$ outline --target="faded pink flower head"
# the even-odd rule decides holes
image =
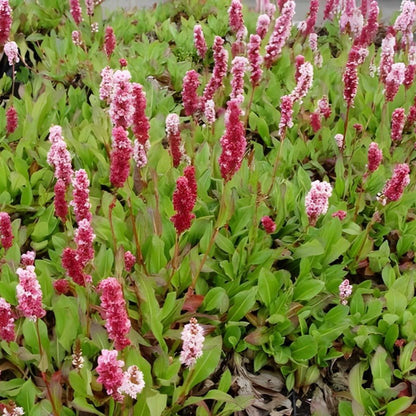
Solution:
[[[276,6],[272,3],[267,3],[265,7],[265,12],[267,16],[271,19],[273,18],[276,12]]]
[[[256,34],[262,39],[264,39],[264,38],[267,33],[269,29],[270,23],[270,17],[266,14],[261,14],[263,15],[259,15],[257,22],[256,30]]]
[[[306,212],[309,219],[309,225],[315,226],[319,216],[326,213],[328,209],[328,201],[332,193],[332,187],[328,182],[316,180],[317,181],[312,182],[310,191],[308,193],[305,198],[305,202]]]
[[[55,171],[54,173],[56,178],[61,180],[67,185],[70,183],[73,172],[71,159],[71,155],[67,149],[66,144],[62,136],[62,128],[59,126],[52,126],[49,131],[49,139],[52,144],[47,156],[47,162],[53,167]]]
[[[133,154],[133,158],[135,162],[138,169],[139,169],[147,165],[148,161],[147,156],[147,152],[150,146],[149,141],[147,141],[144,145],[139,142],[138,139],[134,139]]]
[[[285,95],[280,98],[280,102],[281,116],[279,124],[279,135],[282,139],[285,135],[287,128],[291,128],[293,125],[292,114],[293,116],[293,105],[294,101],[291,95]]]
[[[108,59],[110,58],[115,48],[116,44],[116,39],[113,28],[111,26],[107,26],[105,30],[104,47],[104,51]]]
[[[76,258],[83,269],[89,261],[91,261],[94,257],[93,242],[95,238],[91,224],[88,220],[84,218],[78,223],[78,227],[75,231],[75,235],[74,239],[77,245]]]
[[[390,71],[387,76],[385,83],[386,87],[384,93],[385,93],[385,97],[387,101],[392,101],[396,95],[400,86],[405,81],[405,75],[406,67],[404,63],[394,63],[391,67]]]
[[[116,70],[113,75],[113,86],[110,101],[110,116],[113,124],[116,128],[120,126],[126,129],[132,125],[134,110],[132,95],[132,84],[130,83],[131,75],[128,70]]]
[[[126,251],[124,254],[124,259],[125,267],[127,272],[130,272],[136,262],[136,258],[130,251]]]
[[[197,93],[197,90],[200,85],[199,74],[194,70],[189,70],[185,75],[183,81],[182,98],[186,116],[192,116],[199,108],[200,106],[200,99]]]
[[[339,133],[335,135],[334,138],[338,148],[341,149],[344,147],[344,135]]]
[[[247,142],[246,142],[244,125],[240,119],[241,112],[239,100],[235,99],[230,99],[227,104],[227,110],[225,122],[225,132],[220,141],[221,142],[222,152],[219,159],[219,163],[222,176],[227,183],[233,176],[240,168],[245,151]]]
[[[394,60],[395,47],[396,41],[394,36],[390,33],[388,33],[382,42],[381,51],[381,56],[380,60],[379,67],[380,80],[384,83],[386,82],[386,79],[392,68]]]
[[[85,0],[86,10],[88,15],[91,16],[94,14],[94,0]]]
[[[0,338],[8,342],[14,341],[15,337],[15,333],[14,316],[12,311],[11,306],[4,298],[0,297]]]
[[[76,24],[79,25],[82,21],[82,10],[80,5],[79,0],[70,0],[70,12]]]
[[[253,87],[259,85],[263,72],[261,68],[262,60],[260,53],[261,38],[258,34],[252,35],[254,34],[250,35],[250,39],[247,50],[248,58],[250,65],[251,76],[250,79]]]
[[[314,52],[318,50],[318,35],[314,32],[313,32],[309,34],[309,45],[312,51],[314,51]]]
[[[166,132],[174,167],[178,167],[184,154],[184,150],[182,146],[179,124],[180,124],[179,117],[177,114],[171,113],[166,118]]]
[[[6,114],[6,130],[8,134],[12,134],[17,128],[18,124],[18,115],[16,109],[12,106],[11,106],[7,109]]]
[[[296,68],[295,73],[295,79],[296,83],[298,83],[300,76],[300,70],[301,66],[305,63],[305,59],[303,55],[297,55],[295,58],[295,64]]]
[[[27,251],[26,253],[21,255],[21,263],[23,266],[34,265],[36,253],[33,251]]]
[[[80,46],[82,45],[82,41],[81,32],[77,30],[74,30],[72,33],[72,41],[75,46]]]
[[[408,64],[405,71],[405,75],[403,83],[404,84],[406,89],[409,89],[413,83],[415,77],[416,71],[416,65],[412,64]]]
[[[295,88],[291,94],[293,101],[301,100],[305,97],[312,85],[313,81],[313,68],[312,63],[306,62],[299,67],[299,77],[297,80],[297,84]]]
[[[402,134],[406,119],[405,110],[404,108],[398,108],[393,111],[392,115],[391,124],[391,139],[394,141],[398,141],[402,139]]]
[[[212,99],[216,91],[222,86],[223,78],[226,76],[228,68],[228,51],[223,47],[224,41],[220,36],[216,36],[214,40],[213,50],[214,62],[214,67],[212,76],[208,83],[206,84],[201,102],[201,108],[204,110],[206,102]]]
[[[405,163],[401,164],[398,164],[395,166],[392,178],[387,182],[384,188],[383,193],[385,197],[392,201],[396,201],[400,199],[403,193],[404,189],[410,182],[410,177],[409,175],[410,171],[409,166]]]
[[[215,122],[216,118],[215,104],[213,100],[208,100],[205,105],[204,114],[205,117],[208,124],[212,125]]]
[[[131,398],[136,399],[138,394],[142,391],[145,385],[143,374],[136,365],[128,366],[128,369],[123,373],[123,377],[121,385],[118,389],[118,393],[130,396]]]
[[[235,99],[239,102],[242,103],[244,99],[244,74],[248,67],[248,60],[244,57],[238,56],[233,59],[231,71],[232,75],[231,86],[231,91],[230,98]]]
[[[16,272],[19,277],[19,283],[16,288],[18,304],[18,308],[22,313],[26,317],[33,321],[46,315],[46,311],[42,308],[42,292],[35,272],[35,268],[33,265],[29,265],[24,269],[18,268]]]
[[[360,36],[355,39],[355,44],[359,44],[364,47],[369,46],[373,41],[377,33],[379,24],[378,23],[379,8],[377,0],[371,1],[366,25],[362,29]]]
[[[346,218],[347,214],[347,212],[343,210],[339,210],[335,212],[331,215],[333,218],[337,218],[342,221],[343,220]]]
[[[339,295],[340,301],[342,305],[347,305],[348,303],[347,299],[351,296],[353,287],[349,284],[349,280],[347,279],[346,279],[340,284],[339,289]]]
[[[190,367],[194,365],[199,357],[201,357],[203,353],[203,344],[205,339],[204,335],[204,331],[195,318],[191,318],[190,323],[185,325],[182,332],[181,337],[183,343],[182,350],[180,356],[180,362],[188,367]]]
[[[9,37],[10,32],[12,23],[12,10],[9,4],[9,0],[0,0],[0,46],[5,44],[7,41]]]
[[[198,24],[194,26],[194,31],[193,29],[194,37],[194,44],[197,51],[198,56],[202,59],[205,57],[207,50],[207,46],[202,28],[202,26]]]
[[[120,126],[113,128],[112,134],[112,150],[110,156],[111,161],[110,168],[110,181],[116,188],[122,188],[129,175],[130,169],[130,160],[133,153],[133,149],[126,130]]]
[[[340,20],[340,26],[341,32],[346,32],[352,35],[353,39],[359,37],[362,31],[364,22],[363,16],[361,10],[355,6],[355,0],[346,0],[345,6],[341,15]]]
[[[121,386],[123,382],[123,377],[124,375],[122,369],[124,365],[124,361],[117,359],[118,351],[114,350],[109,350],[103,349],[100,356],[98,358],[98,365],[96,369],[99,376],[97,379],[97,382],[101,383],[106,390],[107,394],[112,396],[114,400],[121,402],[123,401],[123,396],[118,390]]]
[[[17,44],[13,41],[8,41],[4,46],[4,52],[6,55],[8,59],[9,65],[11,66],[19,62],[20,61],[19,57],[19,53]]]
[[[372,142],[369,146],[368,151],[368,169],[370,172],[374,172],[379,166],[382,160],[383,156],[382,152],[377,143],[376,142]]]
[[[12,246],[13,242],[13,234],[12,230],[11,221],[9,214],[5,212],[0,212],[0,235],[1,243],[4,249],[6,250],[10,248]]]
[[[99,92],[101,101],[102,100],[106,100],[107,104],[110,102],[113,86],[113,82],[114,70],[112,69],[108,66],[106,66],[101,72],[101,77],[102,79],[100,84],[100,88]]]
[[[267,233],[270,234],[274,233],[276,229],[276,225],[274,221],[268,216],[263,216],[265,217],[262,217],[261,221],[264,228]]]
[[[302,33],[305,37],[312,33],[314,30],[317,18],[319,6],[319,0],[311,0],[310,3],[310,7],[309,11],[308,16],[305,23],[305,27],[302,31]]]
[[[92,215],[90,211],[91,205],[89,199],[89,187],[90,183],[86,171],[83,169],[79,169],[81,170],[76,171],[72,180],[73,192],[73,200],[69,203],[74,209],[75,216],[78,223],[84,219],[91,221]]]
[[[101,293],[101,297],[102,317],[106,322],[105,326],[107,330],[109,338],[114,341],[114,345],[117,350],[122,350],[126,347],[131,344],[128,334],[130,330],[131,324],[126,311],[126,304],[121,286],[115,277],[110,277],[101,281],[97,288]]]
[[[393,27],[397,31],[401,31],[403,35],[403,39],[405,44],[412,42],[413,38],[413,28],[415,23],[416,15],[416,5],[414,1],[408,0],[404,0],[401,5],[400,9],[402,13],[397,17]],[[407,42],[409,38],[410,42]]]
[[[345,70],[343,74],[344,90],[344,99],[346,102],[348,107],[353,107],[356,94],[357,94],[358,82],[358,75],[357,68],[359,64],[360,59],[359,47],[353,46],[349,54],[348,59]]]
[[[281,15],[277,18],[273,32],[266,47],[266,53],[264,57],[264,61],[267,68],[270,68],[277,59],[280,54],[283,47],[290,35],[291,28],[292,24],[292,20],[295,13],[295,1],[289,0],[284,4]]]
[[[329,103],[328,98],[327,96],[323,96],[318,102],[319,113],[323,115],[325,119],[328,119],[331,115],[331,111],[332,113],[331,107]]]
[[[195,177],[195,168],[192,166],[188,166],[184,172],[184,176],[178,177],[176,184],[176,189],[173,195],[173,204],[174,208],[177,213],[170,219],[173,223],[178,235],[190,228],[192,219],[196,217],[192,212],[196,203],[197,193],[197,185]]]

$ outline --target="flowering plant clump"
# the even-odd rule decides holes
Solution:
[[[415,413],[414,382],[416,339],[415,265],[416,241],[416,41],[416,2],[405,0],[393,15],[377,0],[311,0],[305,15],[296,0],[257,0],[255,5],[241,0],[180,0],[161,2],[156,7],[110,10],[103,0],[0,0],[0,50],[4,52],[0,89],[0,414],[38,416],[106,415],[110,416],[239,415],[402,415]]]

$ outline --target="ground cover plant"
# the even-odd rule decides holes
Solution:
[[[413,40],[416,6],[412,0],[405,0],[390,23],[382,21],[377,1],[328,0],[321,11],[324,21],[317,24],[318,0],[311,0],[309,15],[297,17],[295,1],[259,2],[256,11],[243,8],[239,0],[229,2],[177,0],[145,10],[115,13],[103,18],[102,1],[0,0],[0,43],[2,51],[0,87],[0,267],[0,410],[3,415],[291,415],[395,415],[415,413],[416,317],[414,257],[416,225],[415,201],[416,45]]]

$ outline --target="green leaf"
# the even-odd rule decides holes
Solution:
[[[78,311],[77,299],[73,297],[59,296],[53,306],[56,322],[56,326],[55,326],[59,342],[67,352],[71,352],[73,343],[77,336],[80,324],[79,319],[68,319],[68,317],[76,317],[79,312]]]
[[[250,288],[252,289],[241,291],[236,295],[232,299],[233,304],[230,309],[228,315],[228,321],[238,321],[242,319],[253,307],[256,299],[257,287]]]
[[[374,386],[377,393],[382,394],[385,390],[389,388],[391,383],[392,373],[388,364],[387,363],[387,353],[380,345],[376,351],[372,359],[370,364],[373,377]]]
[[[297,361],[303,361],[308,360],[314,357],[317,353],[317,345],[315,339],[310,335],[304,335],[299,337],[292,343],[290,347],[292,356],[293,359]]]
[[[35,399],[39,393],[38,389],[29,378],[23,385],[19,393],[16,397],[16,402],[22,407],[23,407],[26,413],[29,413],[32,407],[35,402]]]
[[[95,406],[89,404],[85,398],[80,396],[75,396],[74,400],[71,403],[72,407],[82,412],[85,412],[94,414],[98,416],[105,416],[104,413],[100,412],[101,411],[96,410]]]
[[[294,291],[293,300],[302,300],[306,301],[311,299],[321,292],[321,291],[325,285],[324,281],[311,279],[307,279],[305,280],[298,281],[295,285]]]
[[[402,397],[391,402],[387,404],[386,409],[386,416],[395,416],[400,414],[408,408],[413,402],[415,398],[415,396],[410,396],[412,397]]]
[[[206,311],[211,311],[217,309],[222,313],[226,312],[229,306],[229,299],[227,294],[224,288],[220,287],[216,287],[209,290],[204,299],[203,308]]]
[[[186,394],[196,385],[209,377],[213,372],[216,368],[219,362],[221,354],[222,348],[222,341],[220,336],[206,339],[204,344],[203,355],[197,359],[196,363],[193,369],[191,369],[190,379],[188,383],[188,387],[185,392]]]
[[[146,394],[146,402],[152,416],[160,416],[165,408],[166,408],[167,398],[168,397],[166,394],[162,394],[155,390],[152,390]]]
[[[259,274],[258,285],[258,293],[260,298],[264,304],[268,307],[270,306],[272,302],[276,299],[276,295],[278,291],[279,287],[279,283],[273,273],[263,267]]]
[[[299,247],[294,251],[293,256],[294,259],[302,258],[321,255],[325,252],[325,248],[324,247],[319,241],[315,239],[304,244]]]
[[[387,307],[388,311],[394,314],[401,316],[406,309],[407,305],[407,299],[405,295],[398,291],[394,289],[389,289],[389,290],[385,295],[385,296],[387,303]]]

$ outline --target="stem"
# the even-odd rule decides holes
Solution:
[[[357,200],[355,207],[353,219],[353,222],[357,222],[356,221],[358,215],[358,212],[361,201],[361,200],[363,193],[363,189],[367,176],[368,173],[366,172],[363,177],[362,182]]]
[[[52,411],[54,416],[59,416],[59,413],[56,408],[55,402],[52,395],[50,388],[49,382],[46,375],[47,374],[42,371],[41,372],[42,378],[44,381],[46,386],[48,398],[52,406]],[[35,324],[36,329],[40,358],[42,361],[42,357],[45,353],[42,347],[40,335],[39,325],[39,321],[37,318]]]
[[[275,184],[277,169],[282,156],[282,152],[284,140],[284,134],[281,139],[278,155],[277,155],[273,168],[272,177],[272,181],[270,186],[266,194],[266,196],[268,196],[273,188],[274,184]]]
[[[116,199],[116,195],[115,194],[113,200],[109,206],[109,220],[111,232],[112,233],[113,245],[114,254],[116,257],[117,251],[117,243],[114,228],[112,218],[112,212],[115,206],[117,198]]]
[[[346,137],[348,125],[349,119],[350,106],[347,106],[346,119],[345,118],[344,128],[344,132],[343,134],[344,146],[346,142]]]
[[[255,88],[256,86],[252,84],[252,89],[250,95],[249,100],[246,111],[246,115],[244,123],[244,127],[246,130],[248,122],[252,104],[253,102]]]
[[[10,99],[12,105],[13,102],[14,95],[15,81],[15,65],[13,62],[12,69],[12,88],[11,101]]]
[[[177,232],[175,235],[175,239],[174,254],[171,261],[172,269],[172,271],[168,280],[166,290],[168,290],[171,284],[171,281],[177,269],[177,260],[179,253],[179,237]]]
[[[135,220],[133,213],[131,197],[130,195],[127,202],[128,203],[131,221],[132,221],[133,233],[135,241],[136,247],[137,262],[141,265],[142,265],[144,271],[147,276],[148,274],[145,264],[144,263],[144,262],[138,235]]]

